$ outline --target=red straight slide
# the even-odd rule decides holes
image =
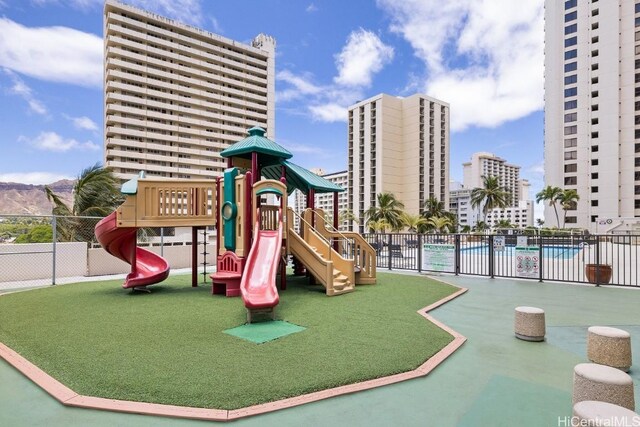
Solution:
[[[282,239],[282,224],[280,220],[278,230],[259,230],[259,223],[255,225],[254,232],[255,240],[248,256],[244,273],[242,277],[240,287],[243,300],[246,308],[251,310],[275,307],[279,302],[279,297],[276,285],[276,277],[281,253]]]
[[[116,212],[114,212],[100,221],[95,228],[95,234],[102,247],[110,254],[126,262],[131,265],[131,271],[127,276],[122,288],[132,288],[155,284],[164,280],[168,277],[170,268],[166,260],[158,255],[154,253],[136,246],[136,237],[137,229],[132,227],[117,228]]]

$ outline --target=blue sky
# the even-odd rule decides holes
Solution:
[[[330,172],[346,169],[346,106],[382,92],[405,97],[419,91],[451,104],[451,179],[462,180],[462,165],[475,151],[490,151],[522,167],[521,175],[531,181],[534,194],[543,186],[543,0],[448,0],[313,0],[126,0],[131,4],[246,43],[259,33],[267,33],[277,39],[276,74],[276,140],[294,153],[294,161],[306,167],[321,167]],[[0,181],[43,183],[77,175],[82,168],[103,160],[102,103],[102,0],[0,0]]]

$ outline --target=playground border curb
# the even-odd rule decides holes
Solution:
[[[428,314],[432,310],[464,294],[469,289],[456,286],[458,291],[430,305],[418,310],[418,314],[453,336],[453,340],[416,369],[402,373],[324,390],[281,400],[233,410],[225,410],[189,407],[111,399],[80,395],[49,375],[0,341],[0,357],[65,406],[139,414],[213,421],[229,421],[301,405],[341,395],[353,393],[428,375],[436,367],[457,350],[465,342],[466,338]],[[432,277],[428,277],[433,280],[445,283],[447,282]]]

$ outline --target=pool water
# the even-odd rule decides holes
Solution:
[[[571,259],[578,254],[581,248],[572,246],[543,246],[543,258]],[[484,245],[483,246],[465,247],[461,248],[461,255],[469,254],[488,255],[489,246]],[[515,250],[515,246],[505,246],[504,251],[496,251],[495,256],[513,256]]]

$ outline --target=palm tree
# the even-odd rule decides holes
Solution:
[[[545,221],[543,219],[539,218],[537,219],[536,220],[536,224],[538,227],[542,227],[543,226]]]
[[[465,225],[460,229],[461,233],[470,233],[471,231],[471,227],[469,225]]]
[[[473,231],[482,232],[483,232],[489,229],[489,225],[485,222],[481,220],[479,222],[478,220],[473,228]]]
[[[567,210],[574,208],[576,204],[580,199],[579,195],[576,189],[564,189],[560,196],[556,199],[559,201],[564,212],[563,217],[563,228],[565,228],[566,222]]]
[[[514,227],[510,220],[501,219],[495,224],[495,228],[498,228],[509,229]]]
[[[549,186],[544,187],[541,191],[536,194],[536,203],[543,201],[548,203],[554,210],[557,222],[557,226],[559,229],[559,218],[557,210],[556,203],[560,198],[563,191],[561,188],[553,186]]]
[[[340,211],[338,216],[339,224],[341,224],[344,222],[354,222],[359,225],[359,220],[357,216],[349,209],[345,209],[341,211]]]
[[[397,200],[392,193],[380,193],[376,195],[377,201],[376,205],[370,207],[365,213],[367,220],[367,224],[372,221],[377,221],[384,220],[391,229],[401,229],[403,226],[403,214],[404,204]]]
[[[389,224],[384,220],[371,220],[367,222],[367,226],[372,232],[376,233],[380,231],[384,233],[389,226]]]
[[[471,193],[471,204],[472,208],[476,208],[482,205],[483,219],[485,219],[488,211],[495,208],[504,208],[509,204],[511,196],[509,192],[504,190],[500,185],[499,178],[498,176],[482,176],[483,187],[479,188],[474,188]]]
[[[431,197],[424,202],[422,216],[427,219],[434,216],[441,216],[445,212],[444,203],[434,197]]]
[[[430,218],[427,221],[429,225],[431,225],[436,233],[440,233],[447,232],[452,225],[450,218],[443,216],[440,217],[434,216]]]
[[[405,213],[403,216],[403,222],[405,226],[409,229],[409,232],[416,232],[427,223],[427,220],[419,215],[413,215]]]
[[[57,229],[61,240],[72,241],[91,241],[93,237],[93,228],[83,226],[81,220],[73,217],[90,216],[99,216],[103,217],[111,213],[125,200],[119,191],[120,181],[109,168],[104,168],[98,163],[81,171],[73,188],[74,201],[71,207],[67,206],[61,198],[49,187],[45,185],[45,193],[49,201],[53,203],[52,214],[63,217],[58,220]]]

